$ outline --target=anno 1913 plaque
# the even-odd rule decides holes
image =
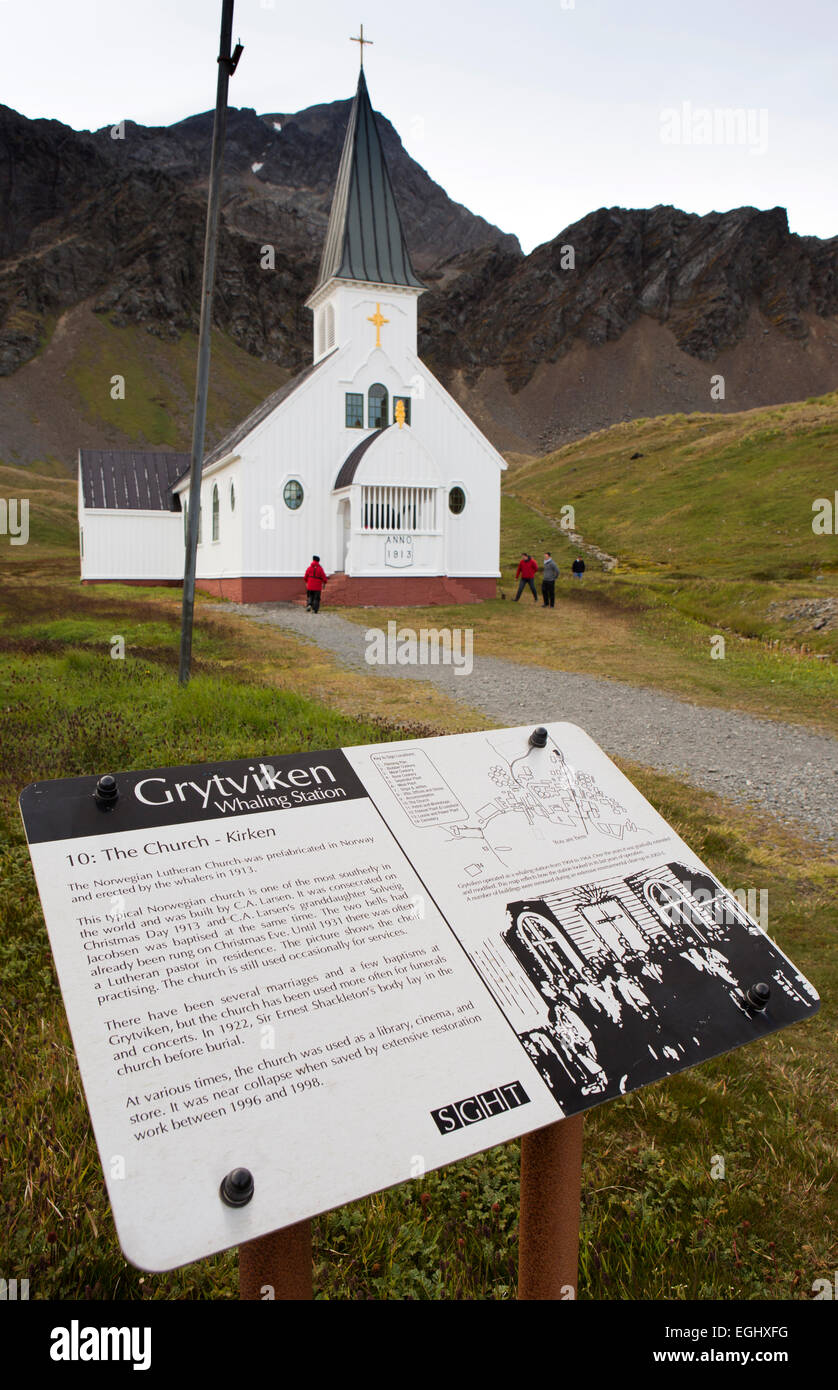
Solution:
[[[599,748],[576,726],[559,723],[531,739],[530,727],[337,750],[117,774],[113,788],[90,777],[32,784],[20,800],[44,912],[120,1241],[127,1258],[144,1269],[163,1270],[206,1256],[520,1135],[806,1018],[818,1009],[817,992]],[[253,1174],[253,1192],[241,1207],[221,1200],[221,1183],[237,1167]]]

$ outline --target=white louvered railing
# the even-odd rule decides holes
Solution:
[[[399,531],[415,534],[435,534],[439,529],[439,490],[432,487],[416,487],[393,485],[364,485],[362,489],[361,508],[361,530],[369,532],[373,531],[385,533]]]

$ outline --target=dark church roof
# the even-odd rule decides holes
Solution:
[[[175,511],[180,509],[179,499],[172,492],[173,485],[190,468],[190,454],[182,453],[89,450],[80,450],[80,464],[83,504],[86,508]]]
[[[278,406],[287,399],[331,357],[331,352],[317,362],[307,367],[280,387],[258,406],[204,458],[204,468],[219,460],[229,453]]]
[[[356,445],[344,461],[338,473],[334,486],[334,491],[350,485],[353,481],[358,467],[369,447],[389,429],[392,425],[375,431],[367,436]]]
[[[364,76],[362,69],[349,119],[320,267],[317,289],[333,277],[425,288],[414,272],[404,237],[396,202]]]

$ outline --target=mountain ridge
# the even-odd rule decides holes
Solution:
[[[725,392],[711,407],[722,412],[823,393],[838,381],[838,240],[793,235],[783,208],[690,214],[664,204],[651,209],[599,208],[524,256],[516,238],[455,203],[407,152],[391,122],[376,114],[414,264],[431,292],[420,299],[420,354],[498,446],[532,453],[633,415],[709,407],[711,374],[725,376]],[[67,315],[79,333],[89,309],[116,328],[141,331],[164,344],[177,344],[197,330],[212,112],[199,113],[166,127],[144,127],[130,121],[88,133],[0,108],[0,386],[20,382],[21,405],[0,388],[0,405],[11,411],[9,429],[0,421],[0,457],[43,454],[35,429],[27,443],[25,367],[42,362],[42,377],[50,377],[50,336]],[[289,114],[234,107],[229,111],[213,324],[237,349],[283,373],[296,372],[310,360],[311,322],[304,303],[315,282],[350,102],[342,99]],[[68,464],[93,417],[111,428],[101,403],[66,398],[63,418],[79,437],[60,450]],[[188,410],[176,420],[178,444],[188,442]],[[274,269],[262,270],[259,259],[265,245],[273,247]]]

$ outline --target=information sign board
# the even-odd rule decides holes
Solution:
[[[817,1011],[817,992],[582,729],[557,722],[532,741],[530,727],[276,757],[119,773],[114,797],[92,777],[32,784],[21,795],[21,807],[50,939],[121,1244],[127,1257],[142,1268],[162,1271],[248,1240],[523,1134],[807,1017]],[[252,1174],[252,1194],[238,1207],[221,1198],[222,1182],[236,1168]]]

